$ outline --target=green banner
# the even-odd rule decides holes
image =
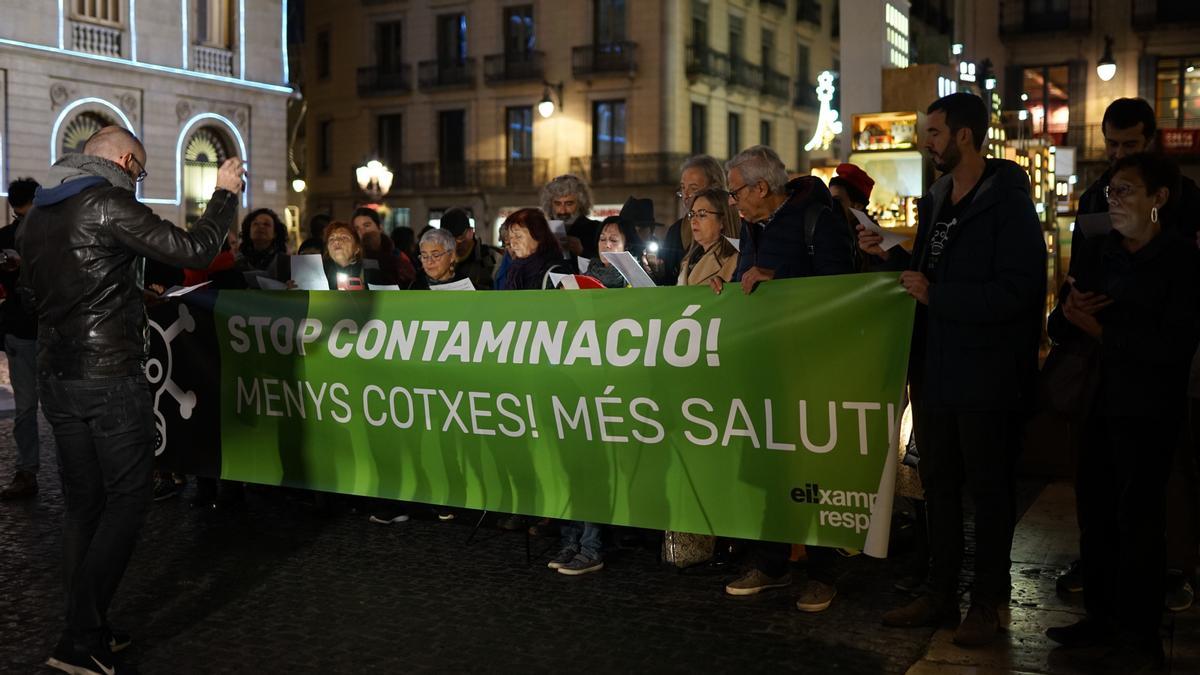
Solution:
[[[479,292],[221,292],[214,316],[220,355],[221,474],[222,478],[505,512],[756,539],[858,548],[885,555],[898,431],[914,306],[890,273],[769,282],[747,297],[734,285],[717,296],[707,287],[581,291]]]

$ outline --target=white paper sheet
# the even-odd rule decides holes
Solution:
[[[207,285],[211,283],[211,281],[206,281],[195,285],[185,287],[179,286],[175,286],[167,290],[163,295],[163,297],[170,298],[179,297]]]
[[[873,221],[862,211],[855,209],[850,209],[856,219],[867,229],[883,236],[883,240],[881,244],[881,248],[886,251],[899,245],[908,238],[908,236],[883,228]]]
[[[740,239],[733,238],[729,237],[724,237],[727,242],[733,246],[736,250],[740,252]]]
[[[577,257],[578,265],[580,274],[586,274],[589,268],[592,261],[588,258],[582,257]]]
[[[291,256],[291,263],[292,277],[296,284],[297,288],[304,290],[330,290],[328,279],[325,274],[321,254],[308,254]]]
[[[368,283],[368,289],[372,291],[396,291],[400,290],[398,285],[394,284],[372,284]]]
[[[560,239],[565,238],[567,235],[565,224],[563,220],[549,220],[548,224],[552,232]]]
[[[565,289],[579,289],[578,285],[573,276],[575,275],[550,272],[549,277],[551,281],[552,287],[557,288],[561,283]]]
[[[260,288],[264,290],[287,290],[287,283],[265,276],[261,276],[256,279]]]
[[[429,286],[431,290],[453,291],[471,291],[476,290],[469,278],[465,278],[460,280],[444,284],[433,285]]]
[[[639,263],[630,252],[624,251],[620,253],[602,252],[601,257],[610,264],[615,266],[633,288],[655,287],[654,283]]]

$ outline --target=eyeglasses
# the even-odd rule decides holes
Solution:
[[[685,215],[688,220],[697,219],[697,218],[701,219],[706,218],[711,215],[715,215],[715,212],[704,209],[689,210]]]
[[[739,201],[738,193],[742,190],[747,188],[751,186],[751,183],[746,183],[739,187],[729,191],[729,196],[735,203]]]
[[[1111,185],[1105,186],[1105,197],[1107,201],[1111,201],[1122,202],[1125,198],[1134,193],[1140,186],[1132,184],[1125,184],[1114,187]]]
[[[449,250],[436,253],[427,253],[423,252],[419,254],[420,260],[424,262],[431,262],[436,261],[449,254]]]
[[[129,154],[129,158],[138,165],[139,169],[138,173],[134,177],[135,182],[142,183],[148,174],[143,163],[140,161],[133,154]]]

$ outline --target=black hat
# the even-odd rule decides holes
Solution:
[[[469,216],[465,210],[457,208],[453,208],[443,213],[440,222],[440,228],[447,231],[455,237],[459,237],[471,227]]]
[[[655,221],[654,210],[654,205],[652,199],[640,199],[630,196],[623,205],[620,212],[620,218],[631,223],[637,227],[645,227],[656,226],[659,224]]]

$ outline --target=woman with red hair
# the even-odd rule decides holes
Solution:
[[[508,231],[507,251],[511,258],[507,271],[505,288],[511,290],[525,290],[549,288],[548,279],[549,272],[557,270],[563,273],[573,272],[565,263],[560,246],[543,213],[537,208],[525,208],[515,212],[506,219],[503,225]]]

